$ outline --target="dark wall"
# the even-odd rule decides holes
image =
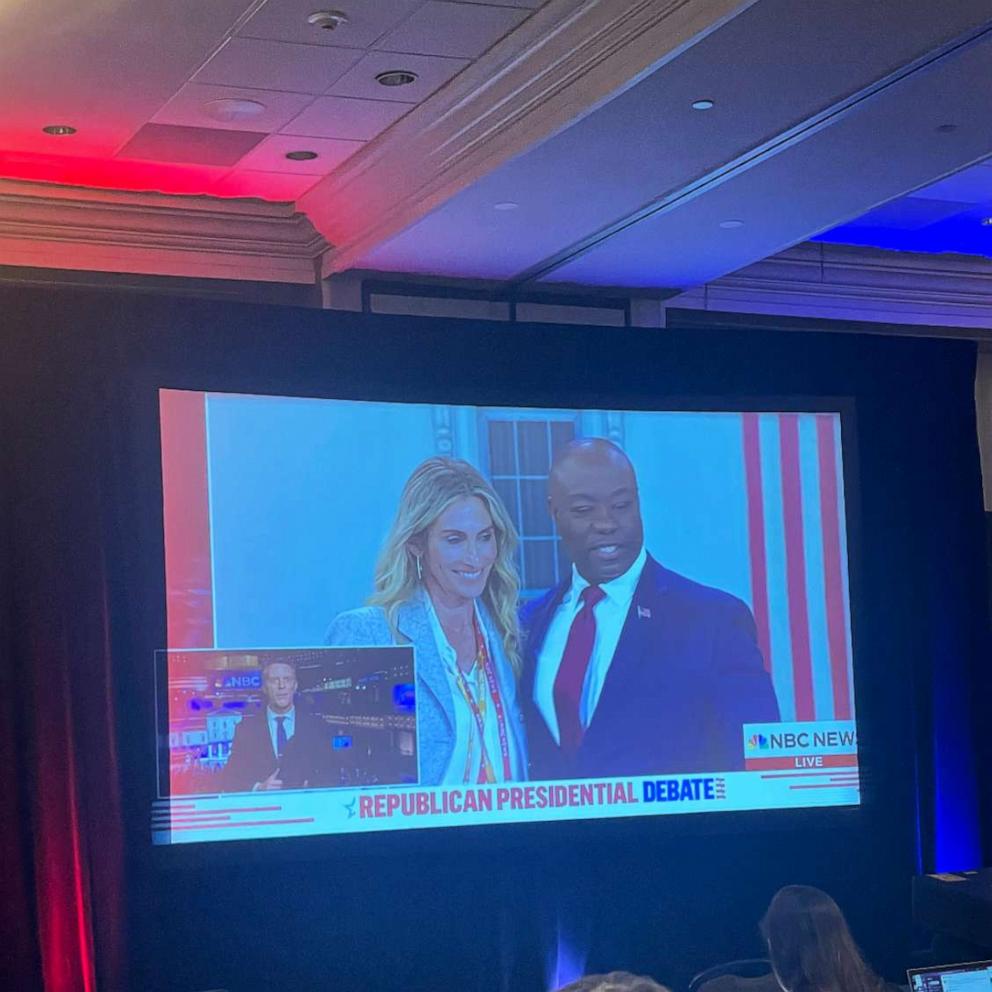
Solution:
[[[821,885],[837,897],[873,962],[896,977],[910,946],[909,882],[920,867],[933,867],[952,830],[962,858],[973,856],[978,829],[975,753],[977,703],[969,694],[983,646],[987,600],[982,509],[972,393],[975,349],[966,343],[870,336],[703,328],[657,331],[514,325],[383,317],[177,300],[0,288],[7,367],[5,399],[21,495],[32,486],[32,456],[67,467],[52,503],[70,505],[87,479],[91,513],[70,515],[73,527],[91,527],[107,560],[120,787],[126,840],[123,922],[132,987],[154,992],[203,988],[481,990],[542,988],[560,936],[593,967],[644,970],[676,986],[713,961],[760,953],[755,924],[775,888],[792,881]],[[846,455],[858,484],[849,491],[856,691],[866,783],[863,809],[452,830],[163,850],[150,847],[148,812],[154,786],[152,653],[165,639],[155,390],[158,386],[455,403],[644,408],[720,404],[801,396],[853,399],[854,433]],[[957,805],[939,802],[938,772],[948,760],[959,773]]]

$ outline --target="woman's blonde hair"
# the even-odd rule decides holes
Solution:
[[[446,457],[432,457],[419,465],[410,476],[403,489],[395,518],[376,563],[373,594],[368,603],[383,608],[390,624],[395,632],[397,609],[414,596],[419,584],[417,562],[410,543],[425,545],[427,530],[451,504],[464,497],[476,497],[483,501],[491,517],[496,535],[497,555],[481,597],[501,636],[505,653],[515,674],[519,675],[521,665],[517,613],[519,582],[514,560],[518,537],[513,523],[492,486],[475,468],[465,461]]]

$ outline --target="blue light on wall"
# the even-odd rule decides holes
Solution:
[[[584,974],[588,951],[584,941],[577,938],[565,923],[560,913],[556,930],[556,940],[551,952],[547,970],[547,989],[551,992],[573,982]]]
[[[936,632],[933,654],[934,677],[932,694],[934,793],[934,870],[940,872],[966,870],[981,867],[980,817],[976,762],[967,664],[968,652],[960,629],[948,617]]]
[[[878,208],[847,224],[841,225],[811,239],[820,242],[871,247],[888,250],[922,253],[955,253],[992,257],[992,225],[983,223],[992,213],[992,202],[974,205],[957,202],[931,200],[918,196],[902,198]]]

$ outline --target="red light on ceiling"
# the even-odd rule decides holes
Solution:
[[[176,194],[205,194],[230,169],[214,167],[162,164],[151,162],[105,160],[33,153],[8,153],[0,153],[0,178],[15,179],[103,189],[116,189],[132,191],[151,191]]]

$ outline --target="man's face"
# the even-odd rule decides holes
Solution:
[[[286,712],[292,707],[297,686],[297,679],[294,670],[291,665],[280,663],[274,663],[265,668],[263,674],[263,691],[267,699],[269,708],[277,713]]]
[[[581,575],[592,584],[600,584],[624,574],[637,558],[643,544],[643,527],[640,514],[636,478],[629,462],[619,451],[592,447],[568,453],[552,472],[549,489],[549,504],[566,551]]]

